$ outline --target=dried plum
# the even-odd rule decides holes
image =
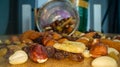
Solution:
[[[42,44],[42,41],[43,37],[41,36],[33,40],[34,43],[37,43]]]
[[[26,46],[21,49],[24,50],[28,55],[29,50],[29,46]]]
[[[54,54],[54,58],[59,59],[57,60],[64,59],[65,58],[64,54],[61,52],[57,52]]]
[[[82,54],[78,53],[79,54],[72,53],[70,54],[69,55],[69,59],[75,61],[79,61],[80,62],[84,60],[84,58]]]
[[[51,46],[46,46],[46,50],[49,58],[53,57],[55,53],[55,48]]]

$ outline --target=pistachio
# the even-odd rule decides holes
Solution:
[[[28,56],[26,52],[22,50],[19,50],[17,51],[12,55],[9,57],[9,63],[12,64],[21,64],[26,62],[28,58]]]

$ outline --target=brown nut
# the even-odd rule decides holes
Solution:
[[[44,63],[46,60],[47,62],[48,57],[44,47],[42,45],[38,44],[33,44],[35,45],[31,45],[29,48],[29,53],[28,53],[31,60],[35,61],[33,62]]]

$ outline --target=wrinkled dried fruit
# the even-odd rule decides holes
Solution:
[[[74,61],[79,61],[80,62],[84,60],[84,58],[81,53],[72,53],[69,55],[69,59],[73,60]]]
[[[9,57],[9,63],[12,64],[21,64],[26,62],[28,58],[28,56],[26,52],[22,50],[19,50],[17,51],[12,55]]]
[[[97,58],[95,57],[104,56],[108,54],[107,50],[108,50],[106,45],[100,44],[98,45],[94,45],[90,50],[91,55],[92,53],[92,57]]]
[[[65,57],[63,53],[61,52],[57,52],[54,54],[54,58],[60,60],[60,59],[64,59]]]
[[[48,57],[45,49],[42,45],[38,44],[33,44],[35,45],[31,45],[29,48],[29,55],[30,59],[34,61],[34,62],[43,63],[46,61],[47,61]]]
[[[49,58],[53,57],[55,53],[55,48],[51,46],[46,46],[46,48],[47,54]]]

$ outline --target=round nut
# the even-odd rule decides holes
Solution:
[[[12,55],[9,57],[9,63],[12,64],[21,64],[26,62],[28,58],[28,56],[26,52],[22,50],[19,50],[17,51]]]
[[[93,60],[92,63],[92,67],[117,67],[118,66],[116,61],[112,58],[108,56],[103,56],[99,57]]]
[[[110,48],[109,46],[108,50],[108,54],[112,52],[114,52],[117,56],[119,54],[119,50],[118,52],[115,48]]]

